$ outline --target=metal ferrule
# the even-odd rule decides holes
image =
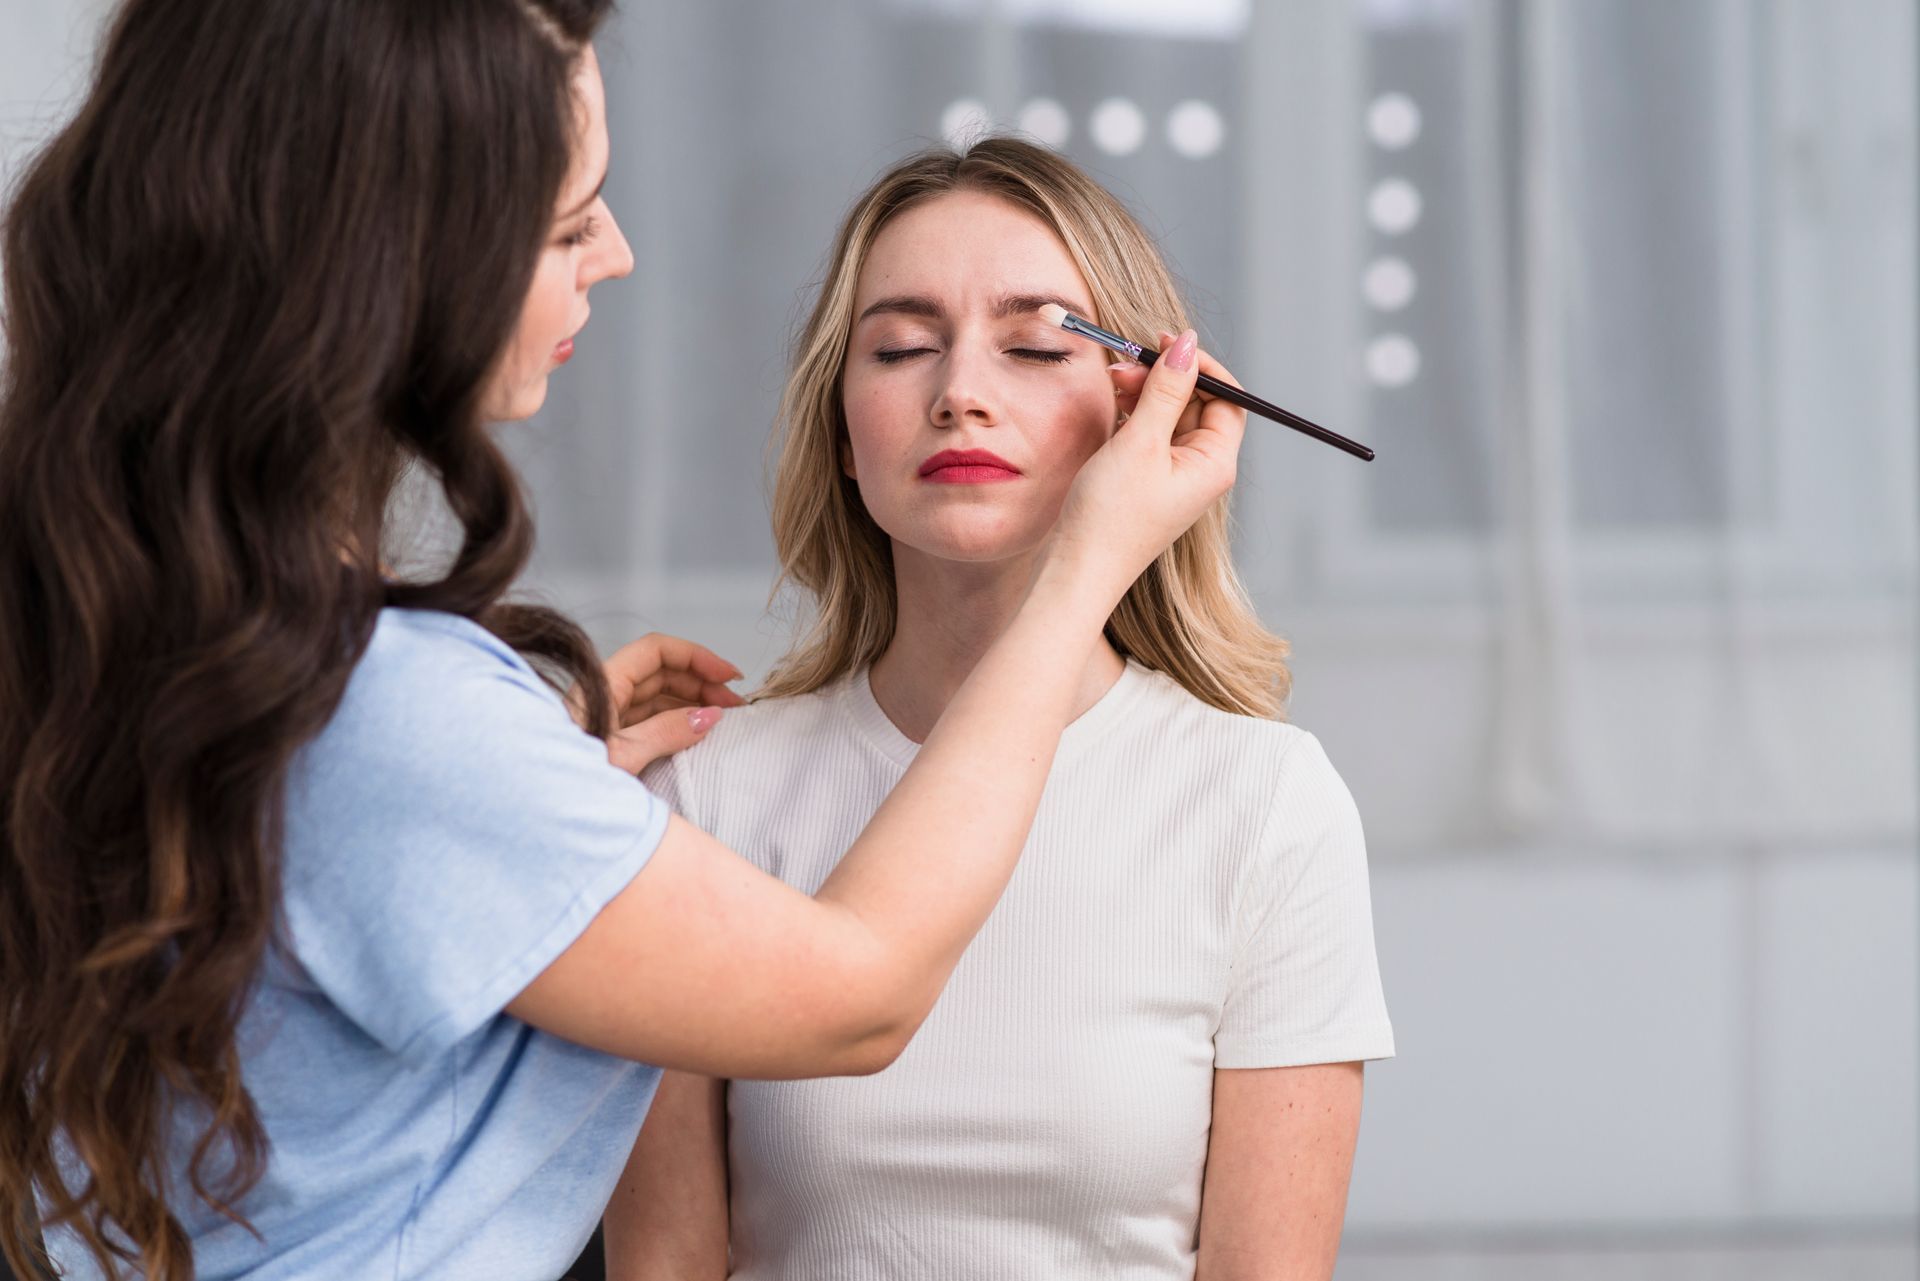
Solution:
[[[1142,345],[1124,339],[1069,312],[1062,322],[1062,327],[1123,355],[1130,360],[1138,362],[1143,350]]]

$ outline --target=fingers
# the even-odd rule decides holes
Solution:
[[[1162,441],[1170,439],[1181,416],[1192,397],[1197,373],[1197,337],[1190,328],[1183,332],[1162,354],[1159,360],[1148,370],[1127,423],[1121,432],[1149,436]]]
[[[745,705],[746,701],[724,687],[710,686],[708,690],[711,696],[684,697],[668,692],[661,692],[645,698],[637,698],[626,705],[619,718],[621,729],[634,726],[667,709],[678,708],[718,707],[724,710]]]
[[[635,683],[627,694],[619,712],[622,726],[636,724],[666,704],[662,700],[670,699],[682,705],[712,705],[724,708],[742,706],[746,700],[724,684],[702,678],[696,673],[663,669]]]
[[[1106,367],[1115,392],[1117,414],[1124,416],[1135,412],[1139,395],[1148,375],[1148,367],[1134,361],[1115,361]],[[1241,385],[1228,369],[1203,349],[1198,354],[1198,371],[1237,388]],[[1163,350],[1177,341],[1178,335],[1163,330],[1158,333],[1159,344]],[[1196,389],[1195,396],[1202,401],[1213,399],[1208,392]]]
[[[616,668],[636,681],[661,668],[693,672],[710,681],[721,682],[740,679],[744,674],[736,666],[704,647],[688,640],[659,633],[650,633],[623,646],[606,662],[611,675]]]
[[[1210,483],[1222,494],[1233,485],[1237,472],[1237,457],[1244,435],[1247,419],[1246,411],[1222,399],[1208,398],[1190,406],[1170,444],[1177,467],[1191,465],[1212,478]]]
[[[740,705],[745,700],[724,686],[727,681],[741,679],[742,673],[736,666],[701,645],[676,637],[652,632],[622,647],[604,664],[619,723],[628,727],[645,718],[634,710],[668,692],[687,701],[726,707]]]
[[[629,722],[620,728],[631,728],[658,714],[670,710],[694,710],[705,705],[668,696],[660,696],[635,706]]]
[[[1148,367],[1132,360],[1109,363],[1107,371],[1118,395],[1137,396],[1148,374]]]
[[[1200,427],[1203,420],[1202,406],[1214,406],[1218,397],[1196,386],[1195,397],[1183,414],[1175,435],[1176,442],[1185,434]],[[1237,388],[1242,386],[1227,368],[1204,350],[1198,350],[1198,372]],[[1222,415],[1231,415],[1236,418],[1240,427],[1244,427],[1245,412],[1234,406],[1220,405],[1211,413],[1220,425],[1226,425],[1227,419]],[[1172,332],[1161,330],[1158,335],[1163,346],[1169,345],[1177,338]]]
[[[1221,363],[1204,350],[1200,350],[1198,354],[1199,362],[1198,372],[1240,389],[1241,385]],[[1169,331],[1160,331],[1159,337],[1163,346],[1170,345],[1177,337]],[[1197,390],[1196,395],[1203,400],[1212,398],[1210,394],[1203,390]]]
[[[650,763],[692,746],[703,739],[721,717],[723,711],[715,706],[689,709],[672,709],[660,712],[636,724],[617,731],[607,741],[609,760],[619,768],[637,774]]]
[[[1186,443],[1189,436],[1200,428],[1207,403],[1197,398],[1188,404],[1176,425],[1172,440],[1175,445],[1182,445]]]
[[[1114,388],[1116,414],[1117,418],[1128,416],[1136,409],[1139,393],[1148,372],[1147,367],[1136,362],[1125,361],[1108,364],[1107,369]]]
[[[1191,399],[1182,408],[1169,439],[1176,464],[1186,467],[1196,467],[1212,475],[1220,493],[1231,487],[1237,471],[1237,456],[1246,424],[1246,413],[1242,409],[1196,388]],[[1204,351],[1197,351],[1197,373],[1201,372],[1236,387],[1241,386],[1228,369]],[[1123,389],[1130,384],[1145,382],[1138,374],[1113,374],[1117,402],[1125,413],[1127,399]],[[1157,335],[1164,355],[1154,368],[1165,363],[1165,354],[1180,337],[1163,330]]]
[[[1201,357],[1193,329],[1179,334],[1143,374],[1119,368],[1110,374],[1117,410],[1125,410],[1132,396],[1132,412],[1077,474],[1049,548],[1076,572],[1089,574],[1120,591],[1232,486],[1244,415],[1227,401],[1194,398]]]
[[[1203,350],[1199,354],[1199,372],[1237,389],[1244,390],[1242,386],[1226,367]],[[1197,393],[1204,399],[1212,399],[1208,392],[1202,391]]]

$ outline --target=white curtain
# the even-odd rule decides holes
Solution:
[[[1194,4],[1178,37],[1159,8],[1001,0],[828,0],[803,6],[713,3],[633,6],[608,42],[616,204],[640,255],[633,281],[600,288],[580,360],[539,427],[511,435],[539,491],[544,542],[537,581],[611,640],[644,625],[702,631],[760,671],[779,652],[780,626],[761,619],[772,564],[764,513],[763,452],[787,342],[838,215],[856,189],[902,151],[982,112],[1003,126],[1048,125],[1160,233],[1216,348],[1262,393],[1379,447],[1369,466],[1257,421],[1239,503],[1241,561],[1270,620],[1299,645],[1298,718],[1329,738],[1370,793],[1376,845],[1388,852],[1563,837],[1605,843],[1885,838],[1913,831],[1914,314],[1912,9],[1900,2],[1439,0]]]

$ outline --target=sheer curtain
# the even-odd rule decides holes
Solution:
[[[1371,466],[1256,421],[1237,500],[1240,561],[1268,619],[1297,643],[1295,718],[1326,740],[1368,819],[1386,975],[1406,1049],[1375,1074],[1342,1276],[1529,1275],[1678,1275],[1704,1251],[1751,1276],[1911,1272],[1916,1194],[1914,877],[1915,265],[1913,8],[1893,0],[1826,6],[1806,0],[1340,0],[1089,5],[1060,0],[828,0],[801,8],[722,2],[631,11],[610,44],[617,203],[641,258],[634,282],[606,289],[573,380],[536,430],[515,437],[542,499],[541,584],[612,642],[648,626],[700,635],[757,673],[779,653],[786,625],[763,608],[772,570],[760,477],[785,344],[838,214],[860,184],[917,142],[988,123],[1025,129],[1081,160],[1137,207],[1185,280],[1209,344],[1260,392],[1378,447]]]
[[[1876,839],[1912,830],[1911,672],[1897,658],[1911,632],[1913,525],[1911,58],[1901,4],[1614,3],[1591,5],[1454,0],[1189,5],[1187,12],[1029,0],[837,0],[794,8],[732,2],[632,11],[607,41],[616,159],[610,188],[640,257],[633,281],[600,289],[577,369],[533,430],[510,434],[542,503],[539,583],[613,640],[637,626],[705,627],[758,671],[779,651],[779,625],[760,622],[772,566],[763,503],[764,450],[785,349],[837,216],[858,186],[912,145],[986,120],[1052,137],[1130,199],[1162,237],[1215,347],[1267,394],[1379,446],[1371,467],[1257,422],[1239,505],[1242,562],[1273,622],[1301,642],[1298,715],[1352,740],[1358,770],[1383,782],[1377,841],[1431,848],[1557,832],[1608,841],[1848,833]],[[1881,653],[1874,679],[1853,680],[1807,646]],[[1869,725],[1879,767],[1849,769],[1850,743]],[[1420,688],[1412,717],[1381,681]],[[1362,657],[1376,643],[1399,654],[1383,669]]]

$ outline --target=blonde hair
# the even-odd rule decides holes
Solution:
[[[1128,336],[1185,329],[1186,315],[1173,281],[1152,240],[1119,200],[1068,160],[1036,144],[990,135],[960,152],[942,146],[922,151],[890,169],[856,201],[838,231],[816,302],[794,345],[791,370],[780,408],[771,522],[782,573],[775,594],[789,581],[807,590],[815,604],[810,626],[775,668],[761,694],[779,696],[811,692],[876,659],[892,640],[897,603],[890,538],[870,517],[840,458],[847,432],[840,379],[850,340],[858,278],[875,239],[891,219],[919,203],[960,190],[994,195],[1038,217],[1062,239],[1091,290],[1097,323]],[[1222,497],[1136,580],[1110,616],[1105,635],[1120,653],[1174,679],[1199,700],[1228,712],[1269,718],[1282,717],[1290,685],[1287,642],[1263,628],[1231,562],[1228,500]]]

